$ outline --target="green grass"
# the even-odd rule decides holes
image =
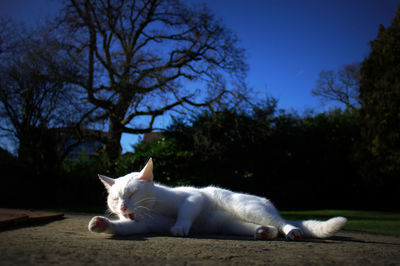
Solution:
[[[335,216],[342,216],[347,218],[348,222],[344,229],[379,233],[389,234],[396,235],[400,235],[400,213],[390,212],[365,211],[345,210],[313,210],[311,211],[282,211],[281,213],[284,218],[290,220],[294,220],[317,219],[325,220]]]

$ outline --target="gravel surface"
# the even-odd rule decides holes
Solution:
[[[77,265],[97,264],[102,265],[219,265],[227,264],[232,265],[249,265],[262,264],[285,265],[400,265],[400,237],[349,231],[342,231],[332,238],[321,240],[306,240],[298,242],[288,242],[282,238],[272,241],[256,241],[249,238],[230,236],[207,236],[182,238],[150,235],[122,237],[111,237],[107,235],[90,233],[87,228],[88,221],[95,215],[83,214],[66,214],[64,219],[45,224],[10,228],[0,231],[0,265],[46,265],[50,264]]]

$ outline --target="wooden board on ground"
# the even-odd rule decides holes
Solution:
[[[30,222],[43,222],[50,221],[62,218],[64,215],[63,213],[51,212],[44,211],[30,210],[10,209],[0,208],[0,227],[4,227],[10,225],[25,223]]]

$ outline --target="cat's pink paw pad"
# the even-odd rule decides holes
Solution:
[[[286,235],[286,239],[289,240],[297,241],[302,240],[303,236],[303,232],[299,229],[295,228],[297,229],[293,229],[288,233]]]
[[[278,235],[278,230],[274,227],[260,226],[262,227],[257,228],[254,237],[256,239],[264,240],[268,240],[275,239]]]
[[[101,233],[109,229],[110,225],[110,223],[108,219],[104,217],[96,216],[98,217],[93,217],[91,221],[90,220],[89,225],[88,227],[90,231],[98,233]]]

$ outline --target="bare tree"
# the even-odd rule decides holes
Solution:
[[[241,92],[241,86],[234,92],[232,84],[241,84],[247,70],[247,66],[244,61],[244,51],[238,48],[236,36],[225,28],[206,7],[189,7],[176,0],[145,0],[131,1],[115,0],[111,1],[71,0],[66,2],[63,19],[60,24],[60,43],[65,49],[65,55],[79,71],[71,76],[63,75],[63,80],[75,85],[85,94],[84,100],[99,114],[95,117],[91,116],[91,121],[106,121],[107,136],[105,150],[111,159],[118,157],[121,152],[120,138],[123,132],[135,134],[145,133],[154,130],[154,123],[156,118],[172,110],[179,111],[183,108],[200,107],[215,108],[215,104],[226,102],[233,93]]]
[[[360,76],[360,63],[355,63],[353,64],[345,65],[336,72],[332,70],[326,71],[321,71],[318,78],[316,88],[312,90],[312,94],[319,97],[325,101],[334,101],[339,102],[345,105],[349,109],[353,109],[358,108],[362,105],[359,98]]]
[[[56,78],[53,73],[54,67],[67,71],[68,67],[65,62],[59,61],[58,52],[54,47],[51,32],[44,28],[38,27],[32,30],[26,30],[23,25],[16,25],[12,21],[3,19],[0,23],[1,32],[0,37],[0,131],[2,136],[13,142],[18,149],[18,155],[21,160],[33,166],[44,169],[51,167],[56,168],[68,154],[74,145],[64,146],[60,139],[66,131],[70,136],[75,130],[78,135],[77,126],[85,110],[77,102],[77,95],[71,86]],[[77,144],[80,138],[76,138]]]

